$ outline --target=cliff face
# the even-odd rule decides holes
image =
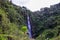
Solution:
[[[36,40],[45,40],[45,39],[51,39],[51,40],[55,40],[55,37],[56,37],[56,39],[60,38],[59,34],[60,34],[60,3],[59,4],[53,5],[49,8],[46,7],[46,8],[44,8],[40,11],[31,12],[31,11],[24,7],[19,7],[19,6],[17,6],[16,5],[8,1],[8,0],[0,0],[0,36],[1,38],[0,38],[1,40],[17,40],[18,39],[18,40],[29,40],[28,37],[26,33],[27,32],[27,27],[26,26],[27,26],[27,20],[26,17],[28,17],[26,15],[29,14],[30,17],[31,27],[32,27],[32,35],[33,35],[33,38],[36,38]],[[2,36],[2,37],[1,36]]]

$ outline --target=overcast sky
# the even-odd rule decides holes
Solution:
[[[48,7],[51,5],[56,4],[60,2],[60,0],[12,0],[14,4],[27,7],[29,9],[32,11],[40,10],[41,8]]]

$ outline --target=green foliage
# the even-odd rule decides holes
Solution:
[[[32,12],[24,7],[26,9],[23,9],[23,7],[20,7],[15,5],[11,3],[7,0],[2,0],[4,1],[0,0],[0,40],[10,40],[8,39],[13,40],[29,40],[27,33],[26,35],[27,31],[27,25],[26,27],[27,23],[26,24],[27,20],[26,18],[27,16],[26,17],[27,13],[29,14],[32,27],[33,38],[34,37],[37,39],[35,40],[48,40],[46,39],[52,40],[56,40],[60,39],[60,8],[59,4],[53,5],[52,7],[48,8],[44,8],[44,10],[40,11],[38,11]],[[55,6],[55,7],[54,8],[54,6]],[[56,10],[55,11],[55,9],[56,9]],[[36,37],[37,37],[38,38],[36,38]]]
[[[27,27],[26,26],[22,26],[21,30],[24,32],[27,32]]]
[[[17,10],[19,10],[19,8],[17,9],[16,5],[11,4],[5,0],[6,1],[6,3],[1,3],[1,4],[4,4],[0,6],[0,34],[1,34],[1,36],[0,36],[0,40],[20,40],[21,39],[21,40],[24,40],[24,39],[26,40],[26,39],[28,40],[27,38],[29,37],[26,36],[26,34],[23,34],[23,31],[26,32],[27,31],[27,28],[24,26],[23,25],[26,25],[24,24],[23,15],[20,15],[21,13],[18,13]],[[21,30],[21,28],[23,29]],[[24,30],[22,31],[22,30]],[[2,34],[4,34],[2,35]],[[1,6],[2,6],[2,7]],[[16,9],[17,9],[17,10]],[[21,11],[21,10],[20,10]],[[23,27],[22,26],[23,26]],[[23,38],[24,38],[24,39]]]

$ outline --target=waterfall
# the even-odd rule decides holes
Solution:
[[[30,21],[30,17],[28,15],[27,17],[28,29],[29,37],[32,38],[31,27]]]

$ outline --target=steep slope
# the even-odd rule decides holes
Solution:
[[[1,1],[3,0],[1,0],[0,3],[0,40],[27,40],[25,39],[29,40],[28,39],[25,32],[27,31],[27,27],[26,27],[24,22],[24,18],[21,12],[22,8],[21,10],[21,7],[15,5],[6,0]],[[3,1],[4,1],[4,2],[3,3]],[[24,33],[25,33],[25,34],[24,35]]]
[[[58,36],[60,36],[59,33],[60,35],[60,30],[59,32],[60,28],[60,2],[59,4],[53,5],[49,8],[47,7],[41,9],[41,11],[39,11],[33,12],[32,17],[31,15],[32,19],[32,23],[33,27],[32,25],[32,30],[34,33],[33,32],[34,35],[33,36],[38,38],[36,39],[39,40],[43,40],[47,39],[45,40],[49,39],[54,38]],[[37,37],[38,35],[39,37]],[[39,35],[40,35],[41,36],[39,36]]]
[[[29,37],[28,36],[29,34],[27,33],[27,18],[26,17],[27,17],[27,14],[29,14],[30,17],[31,27],[32,27],[32,36],[33,36],[33,38],[35,38],[36,40],[48,40],[49,39],[49,40],[56,40],[57,39],[58,40],[59,39],[60,40],[60,3],[59,4],[53,5],[50,8],[47,8],[47,7],[41,9],[41,11],[35,11],[35,12],[32,12],[26,8],[24,7],[20,7],[15,5],[16,5],[10,2],[8,0],[4,0],[2,1],[2,0],[0,0],[0,40],[29,40]],[[28,34],[28,35],[27,34]]]

